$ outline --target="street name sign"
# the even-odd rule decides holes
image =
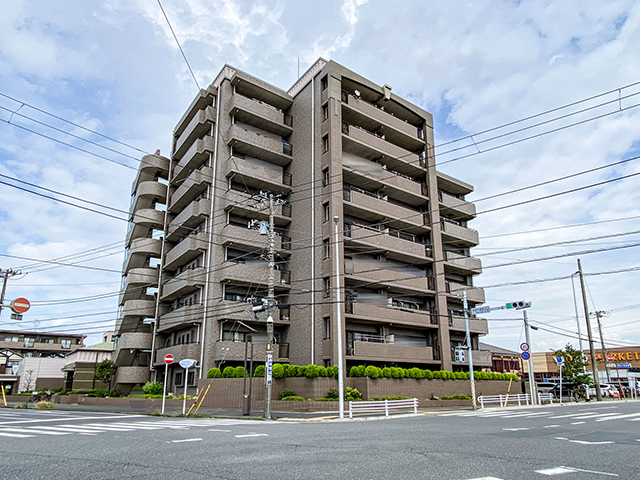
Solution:
[[[187,369],[188,369],[194,366],[197,362],[196,360],[192,359],[183,359],[179,361],[179,364],[182,368]]]

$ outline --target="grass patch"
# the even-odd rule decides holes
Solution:
[[[55,406],[53,402],[45,401],[40,401],[35,404],[35,408],[38,409],[53,409],[56,407]]]

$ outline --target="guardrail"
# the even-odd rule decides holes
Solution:
[[[544,401],[548,401],[551,405],[552,404],[554,399],[554,395],[551,393],[538,393],[539,404],[542,405]]]
[[[352,419],[354,413],[365,412],[365,413],[374,412],[384,412],[385,416],[389,416],[391,411],[404,410],[413,410],[413,413],[417,414],[418,402],[417,397],[412,399],[396,400],[368,401],[349,402],[349,418]]]
[[[478,398],[481,408],[484,408],[485,404],[492,404],[497,403],[502,407],[506,407],[508,402],[517,401],[520,407],[524,401],[528,406],[530,403],[530,394],[502,395],[479,396]]]

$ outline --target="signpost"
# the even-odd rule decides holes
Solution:
[[[192,359],[184,359],[179,362],[180,366],[185,369],[184,383],[183,406],[182,414],[184,415],[186,412],[186,400],[187,394],[188,376],[188,372],[189,368],[193,367],[197,362],[196,360]]]
[[[174,361],[174,356],[170,354],[166,354],[164,358],[165,368],[164,380],[163,389],[163,394],[162,403],[161,414],[164,415],[165,409],[165,404],[167,384],[167,379],[168,369],[169,365],[173,363]]]
[[[560,372],[560,380],[559,384],[560,392],[560,405],[562,406],[563,395],[562,386],[562,379],[563,379],[562,375],[562,371],[564,363],[564,358],[562,357],[556,357],[556,361],[558,366],[559,366]]]

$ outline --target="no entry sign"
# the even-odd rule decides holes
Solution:
[[[16,313],[20,314],[24,313],[28,311],[30,307],[30,302],[25,298],[17,298],[10,303],[10,308]]]
[[[168,365],[172,364],[174,361],[174,356],[170,354],[166,354],[164,358],[164,363]]]

